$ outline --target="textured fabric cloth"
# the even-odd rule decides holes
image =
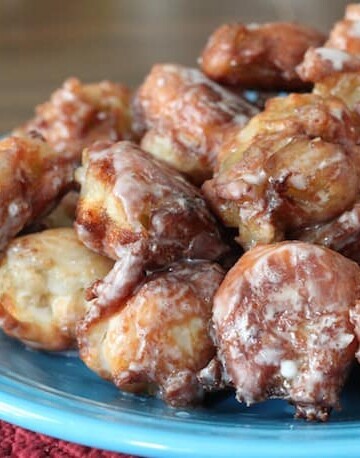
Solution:
[[[55,439],[44,435],[31,432],[4,422],[0,421],[0,458],[10,457],[11,458],[136,458],[132,456],[104,451],[83,446]]]

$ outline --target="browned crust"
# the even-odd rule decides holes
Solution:
[[[255,24],[247,26],[239,23],[222,25],[211,35],[201,57],[201,67],[205,74],[216,81],[226,84],[240,87],[271,90],[295,90],[306,89],[310,87],[300,79],[295,70],[296,66],[301,62],[307,49],[312,46],[321,46],[326,38],[321,33],[311,28],[292,23],[269,23],[261,25]]]

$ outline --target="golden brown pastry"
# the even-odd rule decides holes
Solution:
[[[200,59],[200,64],[203,71],[209,78],[225,84],[247,88],[251,88],[271,90],[297,90],[306,88],[309,86],[301,80],[295,70],[296,66],[301,62],[306,51],[311,46],[316,47],[321,46],[325,39],[321,33],[311,28],[293,23],[273,23],[244,25],[237,23],[223,25],[211,35]]]
[[[174,406],[180,406],[199,402],[202,398],[203,390],[196,377],[196,372],[206,366],[216,352],[208,333],[211,316],[213,296],[224,275],[220,267],[213,263],[203,261],[174,263],[167,271],[153,274],[125,301],[120,301],[113,307],[111,312],[98,305],[95,299],[88,313],[78,327],[77,333],[81,357],[88,366],[103,377],[112,380],[120,389],[132,391],[146,391],[155,392],[168,403]]]
[[[308,82],[319,82],[324,78],[335,73],[354,71],[360,71],[360,4],[351,4],[347,6],[344,20],[337,22],[331,31],[328,39],[322,48],[312,45],[305,55],[303,61],[297,68],[298,73],[302,80]]]
[[[141,143],[142,148],[149,152],[157,158],[167,162],[179,171],[186,174],[195,184],[200,184],[207,178],[211,177],[218,149],[226,132],[234,126],[242,126],[259,111],[239,97],[208,79],[198,70],[177,65],[163,64],[154,66],[137,93],[133,104],[134,112],[135,129],[140,135],[147,132]]]
[[[113,262],[92,252],[79,242],[73,229],[67,228],[49,230],[17,238],[12,241],[0,258],[0,319],[1,327],[7,334],[20,340],[34,348],[49,350],[61,350],[72,348],[76,345],[75,332],[75,326],[78,320],[85,314],[88,304],[85,300],[85,289],[94,281],[106,275],[113,266]]]
[[[300,240],[325,246],[339,252],[345,256],[352,259],[360,265],[360,203],[358,200],[352,208],[346,211],[336,218],[328,223],[312,226],[299,231],[294,231],[289,238]]]
[[[357,196],[357,200],[353,206],[339,216],[325,224],[319,224],[289,233],[289,237],[327,246],[360,263],[360,209],[359,196]],[[360,72],[345,72],[332,74],[323,79],[314,86],[313,93],[324,97],[335,96],[341,99],[354,114],[357,125],[360,126]]]
[[[337,253],[322,247],[300,242],[284,242],[279,244],[260,246],[246,253],[227,274],[214,298],[213,321],[214,341],[217,348],[217,357],[221,361],[230,383],[235,387],[237,400],[248,405],[270,398],[284,398],[296,407],[296,416],[312,420],[327,420],[331,409],[339,406],[339,396],[358,346],[348,312],[360,301],[360,269],[358,265]]]
[[[140,145],[143,150],[148,152],[158,159],[165,162],[186,176],[188,180],[197,185],[201,185],[204,180],[212,176],[212,165],[208,164],[203,161],[199,160],[199,155],[192,150],[185,147],[177,141],[174,135],[170,131],[161,133],[157,130],[151,129],[143,136]]]
[[[54,149],[65,156],[73,158],[75,162],[80,162],[82,150],[96,140],[108,140],[115,141],[131,138],[130,99],[130,92],[125,86],[107,81],[85,85],[75,78],[70,78],[64,82],[63,86],[55,91],[51,96],[50,100],[37,107],[35,117],[19,128],[14,131],[15,135],[38,131]]]
[[[282,240],[292,231],[327,222],[352,207],[358,197],[360,169],[358,139],[358,132],[352,114],[339,98],[333,97],[323,98],[313,94],[293,94],[287,97],[273,99],[267,103],[266,110],[252,119],[247,126],[236,134],[229,136],[220,153],[218,170],[213,179],[205,183],[203,187],[205,195],[215,212],[228,227],[239,227],[239,242],[246,250],[258,243],[269,243]]]
[[[95,297],[100,296],[103,303],[108,305],[130,293],[132,289],[140,280],[145,269],[156,269],[181,258],[206,259],[213,260],[225,252],[226,248],[221,239],[216,223],[199,191],[185,180],[180,174],[130,142],[120,142],[115,144],[100,142],[84,151],[83,166],[76,174],[81,185],[81,193],[77,211],[76,228],[79,237],[88,248],[118,261],[114,268],[104,280],[94,285],[92,293]]]
[[[360,57],[348,53],[348,52],[337,49],[326,47],[322,47],[320,48],[309,48],[305,55],[302,63],[297,68],[297,72],[303,81],[308,82],[316,83],[329,76],[337,73],[348,72],[356,72],[360,71]]]
[[[328,39],[325,45],[326,47],[339,49],[348,53],[358,55],[360,54],[360,4],[350,4],[346,7],[344,19],[336,23],[331,31]]]
[[[335,96],[341,99],[346,104],[348,108],[359,116],[360,116],[360,71],[358,72],[350,72],[336,73],[324,78],[314,86],[313,93],[322,96],[322,97]],[[360,121],[356,122],[360,125]]]
[[[0,161],[1,165],[0,174],[0,252],[11,239],[26,226],[47,213],[70,187],[73,181],[73,164],[71,160],[56,152],[40,138],[21,137],[8,137],[0,141]]]

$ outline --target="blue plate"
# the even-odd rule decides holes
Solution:
[[[4,420],[38,432],[90,446],[151,457],[247,457],[346,457],[360,457],[360,389],[356,386],[360,377],[355,372],[345,391],[342,411],[334,413],[328,424],[312,424],[292,419],[293,409],[284,401],[271,401],[247,408],[235,402],[232,395],[217,395],[208,397],[204,406],[195,409],[183,410],[172,409],[156,399],[123,393],[88,370],[77,357],[33,351],[0,333],[0,417]]]

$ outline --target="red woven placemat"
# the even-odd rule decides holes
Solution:
[[[103,451],[75,444],[56,439],[40,434],[34,433],[7,423],[0,421],[0,458],[10,457],[11,458],[136,458],[131,455],[120,454],[111,452]]]

